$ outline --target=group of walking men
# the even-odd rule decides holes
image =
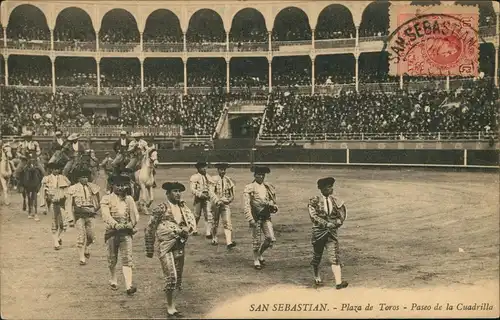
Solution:
[[[167,315],[175,317],[183,316],[176,308],[173,295],[174,291],[182,287],[182,281],[186,243],[190,235],[198,235],[198,224],[202,214],[205,221],[205,236],[214,245],[218,245],[218,227],[221,219],[223,225],[227,248],[232,249],[237,244],[233,239],[230,207],[235,197],[235,185],[231,178],[227,176],[226,171],[229,166],[226,162],[215,164],[219,175],[212,177],[207,174],[207,162],[200,162],[196,164],[197,173],[190,177],[190,188],[194,198],[192,212],[180,196],[187,188],[180,182],[166,182],[161,185],[166,193],[166,199],[154,208],[145,229],[145,245],[147,257],[152,258],[156,249],[164,277],[167,303]],[[118,285],[116,270],[118,255],[122,257],[122,270],[127,294],[132,295],[137,291],[132,282],[133,259],[132,254],[132,237],[137,231],[136,226],[139,220],[138,210],[134,201],[127,191],[130,187],[130,178],[123,175],[111,175],[108,179],[109,190],[101,199],[99,186],[87,181],[90,172],[82,170],[77,173],[78,182],[71,186],[60,173],[61,167],[51,163],[51,174],[44,178],[44,196],[53,214],[54,249],[59,250],[62,244],[61,233],[67,226],[76,226],[78,231],[77,241],[80,265],[85,266],[91,254],[90,249],[94,239],[93,225],[96,213],[100,210],[106,226],[105,237],[108,265],[110,273],[109,287],[117,291]],[[337,290],[347,287],[347,282],[341,280],[341,269],[338,254],[339,250],[337,230],[343,224],[346,217],[345,203],[332,196],[335,178],[329,177],[318,180],[317,186],[321,194],[309,199],[308,210],[313,226],[312,232],[313,256],[311,263],[313,269],[314,283],[318,286],[323,285],[319,272],[319,265],[325,250],[328,256],[335,279]],[[245,186],[243,193],[245,218],[252,230],[253,266],[259,271],[266,264],[263,255],[276,241],[271,217],[278,212],[275,187],[264,179],[271,170],[267,167],[257,166],[253,168],[253,181]]]

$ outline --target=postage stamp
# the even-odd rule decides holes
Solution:
[[[449,76],[476,77],[479,72],[479,36],[478,31],[479,11],[477,7],[455,5],[422,7],[416,6],[392,4],[390,8],[390,29],[391,33],[387,40],[386,47],[389,54],[389,73],[394,76],[406,75],[411,76]]]

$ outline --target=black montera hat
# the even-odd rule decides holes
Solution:
[[[208,166],[207,162],[199,161],[195,164],[196,169],[197,168],[200,168]]]
[[[162,184],[162,188],[167,191],[178,190],[182,192],[183,192],[186,190],[184,185],[182,183],[176,182],[166,182]]]
[[[327,178],[322,178],[317,181],[317,183],[318,189],[322,189],[326,187],[334,185],[335,181],[336,180],[332,177],[325,177]]]
[[[216,163],[215,166],[214,164],[215,168],[225,169],[230,167],[230,165],[229,164],[225,162],[220,162],[222,163]]]
[[[271,171],[269,167],[263,166],[256,166],[251,169],[251,171],[255,174],[269,174]]]
[[[118,175],[113,175],[108,178],[108,183],[111,185],[123,185],[128,184],[130,183],[130,179],[128,176]]]

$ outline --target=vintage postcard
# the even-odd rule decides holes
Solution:
[[[500,210],[499,70],[500,8],[498,1],[218,0],[5,0],[0,2],[0,312],[2,319],[176,319],[499,318]]]

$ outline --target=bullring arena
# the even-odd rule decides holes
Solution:
[[[252,179],[248,168],[236,168],[227,172],[234,178],[238,195],[235,201],[233,218],[237,247],[228,253],[223,244],[213,248],[202,236],[190,238],[185,273],[185,288],[181,293],[180,306],[189,317],[231,317],[260,316],[249,310],[251,303],[315,303],[310,271],[310,223],[306,206],[309,197],[315,195],[315,180],[325,175],[334,175],[338,180],[336,193],[348,203],[348,222],[341,234],[345,275],[353,287],[341,293],[325,288],[319,290],[322,296],[315,302],[332,303],[339,299],[359,304],[379,300],[378,295],[386,296],[388,302],[395,302],[397,296],[402,300],[420,300],[419,296],[434,302],[443,293],[460,296],[464,302],[477,302],[463,296],[478,289],[478,300],[494,303],[498,298],[498,264],[498,175],[493,173],[441,172],[408,169],[394,170],[309,168],[275,167],[269,178],[277,187],[281,211],[274,219],[278,242],[268,255],[269,266],[261,273],[252,268],[250,235],[242,213],[242,186]],[[62,251],[54,251],[51,245],[50,218],[44,215],[38,224],[26,218],[26,214],[20,210],[19,195],[9,208],[2,207],[1,221],[2,261],[2,313],[5,318],[74,318],[83,313],[89,318],[163,318],[165,313],[161,273],[156,259],[147,259],[144,254],[144,238],[141,231],[134,239],[135,271],[138,294],[132,298],[107,289],[107,273],[102,221],[96,224],[97,243],[89,264],[83,268],[77,264],[73,228],[65,233]],[[177,180],[186,184],[192,169],[173,167],[159,170],[158,180]],[[317,314],[323,317],[346,317],[357,316],[352,312],[332,311]],[[283,312],[272,314],[261,312],[271,317],[304,316],[300,313]],[[155,203],[164,197],[162,190],[155,189]],[[140,230],[145,226],[147,217],[141,216]],[[477,311],[477,315],[491,315],[493,311]],[[296,293],[301,296],[289,299],[283,297]],[[322,270],[329,282],[328,266]]]
[[[202,234],[188,238],[182,290],[176,297],[177,308],[188,318],[216,318],[499,317],[499,229],[498,40],[500,21],[498,2],[481,1],[460,2],[479,9],[479,76],[418,78],[389,76],[387,51],[383,51],[389,33],[390,2],[280,1],[150,1],[113,3],[106,1],[5,1],[1,2],[0,83],[2,143],[16,150],[28,130],[40,145],[43,163],[53,154],[56,129],[66,138],[78,132],[81,141],[101,162],[107,153],[114,157],[113,145],[121,133],[142,132],[146,142],[157,149],[159,164],[156,170],[153,207],[165,200],[164,181],[179,181],[188,188],[182,197],[192,209],[193,197],[189,189],[189,177],[196,172],[194,162],[208,161],[208,174],[216,176],[215,162],[231,162],[227,174],[235,183],[235,199],[231,206],[235,247],[227,249],[219,228],[220,243],[214,247]],[[20,194],[11,186],[8,206],[0,197],[1,318],[73,319],[78,318],[163,318],[167,317],[163,275],[157,257],[146,258],[144,230],[151,216],[141,213],[133,245],[135,295],[128,297],[123,288],[123,277],[119,272],[117,292],[109,289],[104,223],[98,214],[95,225],[96,241],[87,265],[79,265],[76,245],[77,229],[70,228],[62,234],[62,250],[54,250],[51,237],[51,217],[38,208],[40,221],[28,219]],[[334,195],[346,202],[347,218],[339,233],[342,278],[350,283],[344,290],[336,290],[332,271],[325,258],[320,266],[324,287],[315,288],[311,268],[311,222],[307,206],[309,198],[319,194],[316,181],[327,176],[335,176]],[[266,264],[261,271],[253,267],[251,231],[243,213],[243,188],[253,181],[252,165],[268,165],[272,172],[265,179],[275,186],[279,211],[272,219],[277,242],[266,254]],[[95,182],[104,190],[107,176],[102,167]],[[406,1],[414,6],[430,6],[429,2]],[[433,5],[455,4],[434,1]]]

